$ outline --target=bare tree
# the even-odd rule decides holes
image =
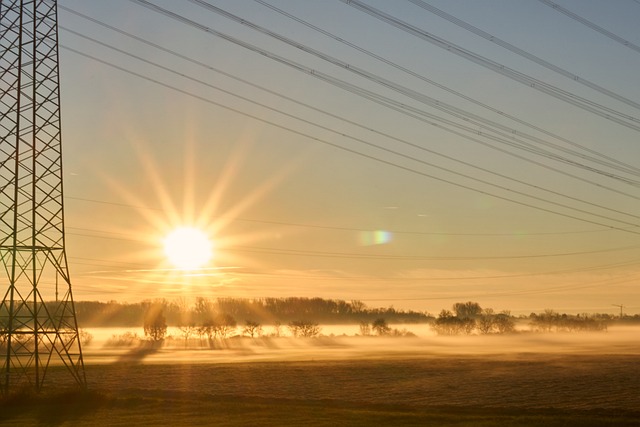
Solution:
[[[351,300],[351,307],[353,312],[356,313],[360,313],[365,311],[366,309],[366,304],[359,300]]]
[[[368,336],[371,335],[371,326],[368,322],[364,321],[359,324],[360,335],[364,336]]]
[[[90,333],[84,329],[80,329],[78,332],[78,339],[80,339],[81,345],[84,346],[88,346],[93,340],[94,336]]]
[[[208,321],[212,318],[214,311],[214,303],[208,299],[203,297],[197,297],[195,302],[194,311],[195,320],[203,323]]]
[[[495,317],[493,309],[489,308],[484,309],[482,314],[477,320],[477,325],[478,331],[482,334],[490,334],[493,330],[495,325],[494,324]]]
[[[236,320],[232,316],[225,313],[218,316],[215,320],[215,326],[217,329],[217,333],[221,339],[225,339],[231,335],[236,330],[237,324]]]
[[[294,337],[314,337],[320,334],[321,329],[319,325],[315,323],[307,321],[292,321],[289,325],[289,329]]]
[[[202,325],[198,327],[198,334],[202,337],[206,336],[209,346],[212,346],[217,332],[217,328],[212,320],[205,320]]]
[[[144,319],[144,333],[152,342],[157,343],[161,342],[165,338],[167,330],[167,326],[165,317],[163,313],[163,307],[160,305],[153,305],[149,307]]]
[[[276,321],[273,326],[274,332],[273,330],[273,335],[276,337],[280,337],[282,333],[282,325],[280,321]]]
[[[179,331],[180,330],[181,334],[185,341],[185,347],[187,347],[190,337],[198,333],[198,328],[194,325],[196,324],[190,323],[192,324],[178,326]]]
[[[379,335],[388,335],[391,331],[391,329],[384,318],[379,318],[373,321],[371,329]]]
[[[258,336],[262,335],[262,327],[259,323],[252,321],[247,320],[243,329],[243,334],[249,336],[253,339],[256,335]]]

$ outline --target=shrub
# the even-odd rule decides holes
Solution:
[[[141,340],[139,336],[135,333],[130,332],[126,332],[119,335],[114,334],[109,340],[107,340],[106,346],[115,347],[130,347],[139,344]]]

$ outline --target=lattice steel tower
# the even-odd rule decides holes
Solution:
[[[42,388],[45,378],[54,364],[65,365],[78,385],[86,386],[86,379],[66,257],[64,228],[58,49],[57,0],[0,0],[0,255],[5,272],[0,272],[0,292],[4,293],[0,309],[0,356],[3,360],[0,383],[4,392],[23,387]]]

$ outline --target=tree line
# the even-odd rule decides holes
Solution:
[[[589,331],[606,331],[609,324],[615,322],[640,322],[640,316],[629,316],[621,318],[606,314],[579,314],[575,315],[563,314],[548,309],[541,313],[531,313],[528,317],[517,319],[507,310],[497,313],[491,308],[484,309],[476,302],[455,303],[450,310],[442,310],[431,326],[438,335],[481,334],[503,334],[515,332],[516,320],[527,321],[530,330],[534,332],[566,332]]]
[[[530,325],[533,331],[548,332],[554,331],[561,332],[590,331],[602,331],[607,330],[608,324],[612,322],[613,318],[612,316],[581,314],[573,316],[558,313],[549,309],[540,314],[532,313],[530,316]]]
[[[525,320],[516,318],[508,311],[496,312],[491,308],[482,308],[478,302],[467,301],[453,304],[452,310],[442,310],[436,319],[425,314],[425,318],[438,335],[507,334],[516,332],[516,320]],[[222,302],[203,299],[197,299],[188,316],[183,316],[178,324],[179,328],[186,341],[190,336],[197,335],[202,339],[205,335],[210,344],[217,338],[224,339],[237,332],[236,318],[227,312],[219,312],[220,308],[234,312],[247,313],[237,308],[246,308],[246,300],[223,300]],[[287,326],[294,337],[313,337],[320,334],[321,328],[317,322],[310,320],[317,313],[311,308],[320,307],[325,313],[333,311],[338,313],[352,315],[354,311],[353,305],[341,301],[337,302],[329,300],[292,298],[283,300],[269,299],[268,304],[280,303],[280,313],[298,316],[297,320],[290,320]],[[605,331],[613,317],[606,315],[575,315],[559,314],[551,309],[539,314],[531,313],[528,319],[530,330],[534,332],[569,331]],[[360,336],[382,335],[409,336],[413,334],[406,330],[392,329],[384,316],[378,316],[372,321],[365,320],[360,322]],[[163,312],[165,307],[161,304],[157,303],[148,309],[144,325],[145,335],[157,341],[154,331],[160,329],[166,334],[167,325]],[[246,320],[240,335],[253,337],[263,335],[262,323],[253,319]],[[360,303],[355,303],[359,313],[380,314],[379,310],[369,311]],[[275,320],[272,335],[279,336],[282,326],[281,320]],[[287,303],[293,302],[306,310],[292,310]],[[270,305],[263,303],[262,308]]]
[[[470,302],[461,303],[455,303],[452,308],[453,311],[446,310],[442,310],[437,318],[432,325],[433,330],[440,335],[453,335],[479,333],[480,334],[491,334],[496,333],[500,334],[511,333],[515,331],[515,321],[509,311],[503,311],[499,313],[495,313],[493,309],[489,308],[484,309],[476,302]]]
[[[391,323],[424,323],[432,321],[433,317],[427,313],[407,310],[397,310],[392,307],[384,308],[369,308],[362,301],[356,300],[348,301],[333,299],[291,297],[285,298],[263,298],[255,299],[233,298],[208,298],[198,297],[193,304],[184,300],[170,301],[162,299],[144,301],[135,303],[80,301],[75,303],[76,315],[80,327],[133,327],[142,325],[147,312],[153,307],[161,307],[168,325],[175,326],[204,323],[225,315],[241,320],[248,320],[262,324],[285,324],[302,319],[310,322],[322,324],[358,324],[364,322],[370,323],[379,318],[384,318]]]
[[[235,318],[228,314],[219,314],[214,316],[210,311],[210,316],[198,323],[193,322],[182,324],[177,327],[179,338],[184,340],[186,347],[192,338],[197,338],[200,343],[206,342],[209,347],[214,348],[217,342],[222,342],[228,338],[239,335],[254,338],[266,335],[279,338],[283,333],[283,326],[279,321],[274,324],[270,333],[266,333],[260,323],[250,320],[246,320],[243,327],[238,331],[238,325]],[[145,315],[143,327],[145,337],[153,343],[159,344],[167,337],[168,325],[161,305],[151,305]],[[378,318],[370,323],[364,321],[360,323],[360,334],[364,336],[376,335],[383,336],[416,336],[405,329],[391,328],[384,318]],[[321,326],[317,323],[306,320],[296,320],[288,323],[287,327],[292,337],[312,338],[321,335]],[[139,339],[136,334],[126,333],[122,336],[114,336],[115,345],[130,345]]]
[[[483,308],[476,302],[460,302],[453,305],[451,310],[442,310],[436,318],[425,312],[398,310],[392,308],[369,308],[360,300],[349,301],[314,298],[279,298],[244,299],[238,298],[196,298],[194,303],[189,303],[185,300],[169,301],[163,299],[149,300],[137,303],[103,302],[75,302],[79,328],[111,326],[116,327],[139,327],[145,324],[145,335],[154,341],[165,334],[167,325],[178,327],[184,337],[196,336],[205,337],[209,340],[223,339],[238,332],[239,321],[242,335],[253,337],[263,335],[262,325],[272,325],[271,335],[279,336],[286,327],[293,336],[309,337],[320,334],[320,324],[360,324],[360,335],[396,335],[405,336],[411,334],[405,329],[391,329],[388,324],[429,323],[433,331],[440,335],[477,334],[502,334],[515,332],[516,321],[521,324],[527,322],[530,330],[534,332],[545,332],[604,331],[611,323],[626,324],[640,324],[640,315],[583,314],[573,315],[563,314],[550,310],[516,318],[508,311],[496,312],[490,308]],[[0,308],[0,347],[7,337],[7,320],[6,305]],[[58,303],[50,302],[53,307]]]

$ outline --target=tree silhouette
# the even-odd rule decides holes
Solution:
[[[144,319],[144,334],[155,343],[161,342],[165,338],[167,330],[167,325],[165,317],[163,313],[163,307],[160,305],[153,305],[149,307]]]
[[[189,340],[191,336],[198,333],[198,329],[194,323],[190,323],[192,324],[178,326],[178,330],[179,329],[181,334],[185,341],[185,347],[187,347]]]
[[[243,329],[243,334],[249,336],[253,339],[256,335],[260,336],[262,333],[262,327],[259,323],[252,321],[247,320]]]
[[[282,325],[280,321],[276,321],[273,326],[273,336],[278,337],[280,337],[282,332]]]
[[[495,326],[495,317],[494,310],[490,308],[486,308],[483,312],[481,316],[477,320],[477,324],[476,324],[478,331],[482,334],[490,334],[493,330]]]
[[[289,325],[289,329],[294,337],[314,337],[320,334],[321,329],[319,325],[315,323],[307,321],[292,321]]]
[[[502,334],[514,332],[515,328],[515,324],[509,312],[503,312],[497,315],[496,315],[494,323],[497,332]]]
[[[198,334],[202,337],[206,336],[209,346],[213,346],[213,341],[215,337],[217,332],[217,328],[214,324],[213,320],[207,320],[202,323],[198,328]]]
[[[387,335],[390,333],[391,329],[384,318],[377,318],[372,324],[372,330],[376,332],[379,335]]]
[[[216,317],[214,323],[217,333],[221,339],[224,339],[231,335],[236,330],[237,324],[236,320],[230,314],[224,313]]]
[[[455,303],[453,306],[453,310],[458,318],[463,319],[467,318],[471,319],[475,319],[481,315],[483,311],[481,307],[477,302],[472,302],[471,301],[464,303]]]
[[[360,335],[364,336],[368,336],[371,335],[371,326],[368,322],[364,321],[359,324]]]

